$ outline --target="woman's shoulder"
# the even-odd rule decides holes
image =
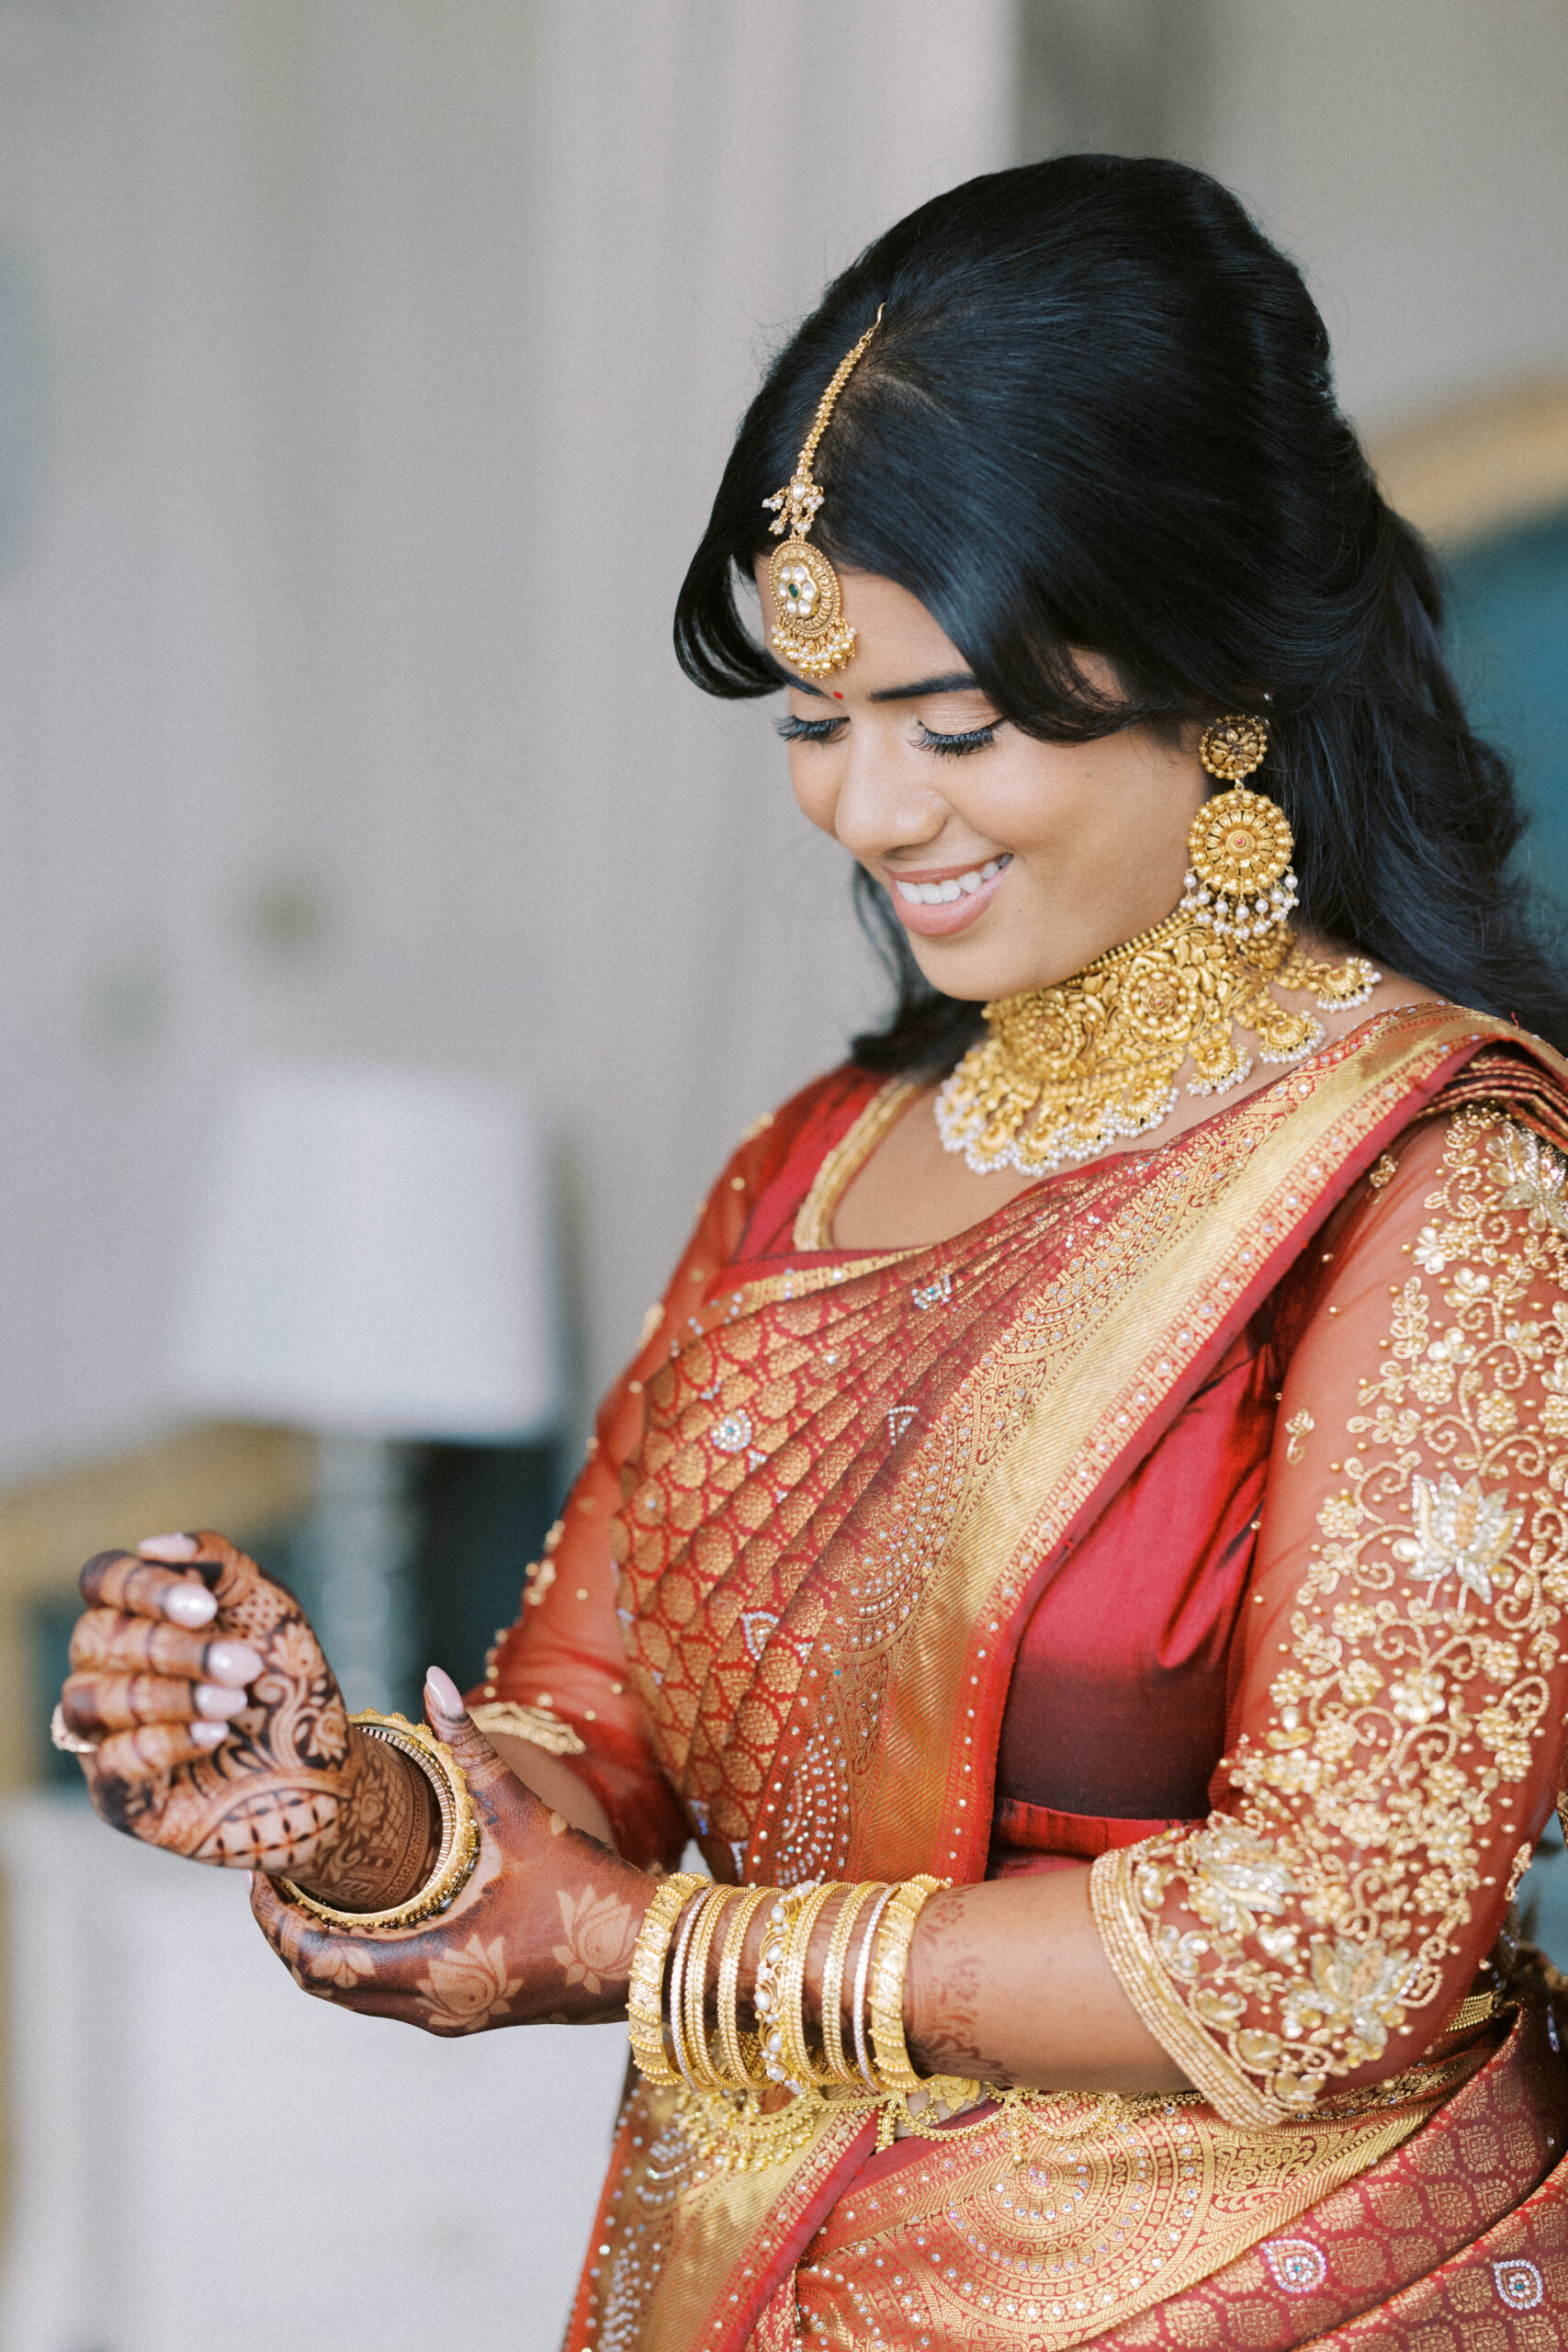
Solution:
[[[848,1061],[813,1078],[778,1106],[757,1116],[741,1136],[726,1172],[743,1174],[750,1183],[769,1182],[775,1171],[807,1141],[814,1144],[820,1136],[824,1151],[851,1125],[886,1081]]]
[[[1318,1315],[1348,1313],[1352,1299],[1374,1295],[1389,1302],[1404,1296],[1413,1280],[1443,1277],[1451,1286],[1462,1266],[1463,1281],[1505,1288],[1536,1275],[1556,1292],[1568,1293],[1568,1087],[1506,1047],[1479,1057],[1415,1114],[1360,1175],[1280,1286],[1275,1307],[1275,1328],[1289,1347]]]

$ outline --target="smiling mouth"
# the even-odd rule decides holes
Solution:
[[[974,895],[1000,874],[1010,862],[1011,853],[987,861],[984,865],[939,881],[913,882],[895,879],[895,888],[902,898],[910,904],[931,906],[957,903],[963,897]]]

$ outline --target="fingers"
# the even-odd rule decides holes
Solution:
[[[273,1593],[281,1589],[271,1584],[256,1563],[219,1532],[200,1529],[186,1539],[196,1546],[192,1558],[216,1598],[220,1609],[230,1613],[263,1587]]]
[[[144,1674],[73,1674],[64,1684],[61,1701],[67,1728],[80,1735],[121,1730],[164,1722],[182,1724],[203,1719],[222,1723],[244,1711],[250,1702],[246,1690],[188,1679]]]
[[[196,1721],[188,1724],[160,1722],[120,1732],[102,1741],[92,1761],[96,1774],[128,1783],[157,1778],[183,1764],[208,1758],[227,1735],[229,1727],[226,1723]]]
[[[262,1654],[249,1644],[224,1637],[206,1640],[201,1634],[167,1623],[106,1609],[92,1610],[77,1621],[70,1641],[70,1662],[77,1671],[101,1670],[177,1675],[239,1688],[252,1682],[263,1668]]]
[[[199,1574],[222,1613],[229,1629],[263,1645],[284,1621],[303,1622],[303,1614],[291,1593],[265,1574],[258,1565],[217,1531],[199,1530],[187,1536],[147,1538],[141,1548],[145,1553],[150,1545],[161,1557],[179,1545],[190,1545],[191,1574]]]
[[[198,1578],[121,1551],[107,1551],[96,1555],[82,1570],[78,1585],[84,1599],[94,1605],[191,1628],[209,1626],[218,1613],[219,1601]]]
[[[283,1896],[274,1880],[258,1869],[252,1878],[251,1907],[265,1939],[304,1992],[370,2014],[400,2016],[411,2022],[421,2023],[417,1993],[410,1990],[429,1961],[423,1939],[402,1944],[380,1943],[324,1927]]]
[[[434,1666],[427,1669],[424,1691],[426,1718],[436,1736],[449,1747],[472,1794],[478,1796],[502,1780],[518,1786],[513,1774],[472,1721],[452,1679],[442,1668]]]

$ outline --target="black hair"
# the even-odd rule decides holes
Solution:
[[[1302,922],[1465,1005],[1504,1015],[1568,1047],[1568,986],[1510,855],[1524,828],[1507,761],[1472,732],[1441,650],[1442,592],[1431,552],[1385,502],[1334,391],[1326,332],[1299,273],[1214,179],[1173,161],[1075,154],[978,178],[930,201],[877,239],[836,280],[772,365],[742,423],[675,610],[675,648],[684,672],[710,694],[739,698],[776,692],[786,676],[743,623],[735,589],[771,540],[761,500],[787,480],[832,370],[885,305],[882,325],[839,400],[815,469],[829,494],[813,535],[832,560],[897,582],[937,618],[1000,714],[1037,739],[1082,741],[1135,723],[1170,729],[1230,710],[1268,708],[1272,743],[1261,784],[1281,802],[1295,834]],[[879,887],[856,868],[857,902],[898,988],[888,1026],[853,1042],[856,1059],[873,1069],[946,1068],[980,1032],[979,1009],[929,986]],[[1074,666],[1073,647],[1105,657],[1122,688],[1109,702]]]

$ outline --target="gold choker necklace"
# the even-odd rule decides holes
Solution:
[[[984,1006],[989,1035],[970,1050],[941,1089],[934,1109],[942,1143],[980,1174],[1009,1167],[1034,1175],[1095,1157],[1117,1142],[1159,1126],[1178,1102],[1177,1074],[1189,1056],[1196,1071],[1186,1091],[1194,1095],[1228,1091],[1248,1077],[1254,1059],[1232,1035],[1236,1026],[1251,1031],[1265,1062],[1293,1063],[1324,1041],[1323,1025],[1309,1012],[1282,1006],[1269,989],[1314,993],[1322,1011],[1364,1002],[1382,976],[1359,955],[1331,965],[1304,956],[1286,918],[1297,900],[1291,830],[1277,804],[1240,785],[1259,763],[1268,741],[1265,721],[1232,716],[1214,724],[1200,745],[1205,767],[1235,787],[1206,801],[1189,833],[1190,868],[1180,906],[1157,926],[1105,954],[1071,979]]]

